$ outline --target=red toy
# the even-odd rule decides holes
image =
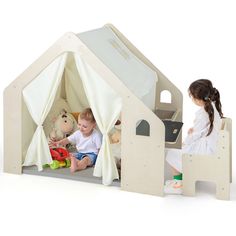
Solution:
[[[70,160],[68,159],[69,157],[69,152],[64,148],[50,148],[50,152],[53,160],[52,164],[49,165],[51,169],[56,169],[62,167],[70,167]]]
[[[66,149],[62,148],[50,148],[50,152],[53,160],[61,161],[65,161],[65,159],[69,157],[69,153]]]

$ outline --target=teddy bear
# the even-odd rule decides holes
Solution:
[[[60,113],[53,121],[53,126],[51,132],[49,133],[48,140],[49,145],[51,142],[52,141],[58,141],[69,136],[70,135],[78,129],[77,124],[77,122],[72,114],[67,112],[65,109],[62,109]],[[51,148],[53,147],[51,146],[50,146]]]
[[[60,113],[57,117],[53,119],[53,126],[51,131],[49,134],[48,138],[48,142],[50,150],[50,152],[53,162],[49,165],[51,169],[56,169],[62,167],[70,167],[69,153],[68,150],[74,151],[75,147],[73,145],[69,144],[65,147],[60,147],[54,146],[53,147],[52,142],[58,141],[69,136],[70,135],[78,129],[76,119],[75,119],[73,114],[69,113],[64,109],[62,109]],[[47,164],[45,167],[48,166]]]

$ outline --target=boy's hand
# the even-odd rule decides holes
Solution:
[[[57,147],[58,146],[58,142],[51,140],[49,142],[49,147],[51,148],[56,146]]]

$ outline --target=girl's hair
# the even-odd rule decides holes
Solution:
[[[91,108],[87,108],[85,109],[80,113],[78,118],[81,119],[85,119],[83,120],[89,121],[93,123],[96,123],[95,119],[92,112]]]
[[[206,79],[201,79],[194,81],[189,87],[189,93],[194,99],[203,100],[205,103],[204,108],[207,113],[208,113],[210,124],[209,130],[207,136],[211,133],[213,129],[214,115],[214,109],[211,102],[214,102],[216,108],[219,113],[220,117],[223,118],[223,114],[221,108],[222,108],[220,99],[220,95],[219,91],[215,88],[213,86],[211,81]]]

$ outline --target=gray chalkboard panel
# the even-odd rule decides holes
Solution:
[[[183,125],[183,122],[174,121],[168,120],[163,120],[163,122],[165,126],[165,140],[166,142],[175,143],[177,140],[179,134]]]

